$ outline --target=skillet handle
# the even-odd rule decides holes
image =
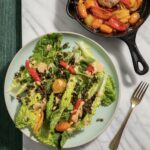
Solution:
[[[125,41],[129,48],[131,55],[132,59],[135,72],[140,75],[143,75],[147,73],[149,69],[149,66],[148,65],[142,56],[138,48],[137,47],[135,40],[136,38],[136,32],[138,31],[136,31],[131,34],[125,37],[121,38],[124,42]],[[140,63],[142,66],[142,68],[140,68]]]
[[[75,19],[75,4],[74,0],[68,0],[66,7],[66,11],[69,17],[72,17],[70,18]]]

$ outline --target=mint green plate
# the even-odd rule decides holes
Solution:
[[[87,143],[91,141],[104,132],[109,125],[114,115],[115,111],[117,107],[119,96],[119,83],[117,73],[115,67],[112,62],[108,55],[104,49],[104,48],[94,41],[82,35],[76,33],[66,32],[60,32],[64,34],[63,43],[68,42],[69,42],[71,47],[75,46],[75,42],[80,40],[86,42],[91,48],[96,59],[103,64],[108,74],[112,75],[113,78],[116,86],[117,91],[116,98],[115,102],[108,107],[104,107],[100,106],[97,110],[96,114],[93,117],[92,124],[86,127],[80,132],[69,139],[68,140],[64,146],[64,148],[70,148],[82,145]],[[13,121],[14,121],[15,115],[19,107],[19,104],[17,100],[12,98],[9,93],[8,90],[14,76],[15,72],[17,72],[22,64],[23,66],[24,64],[26,59],[31,55],[32,55],[32,51],[40,37],[38,37],[26,45],[16,54],[9,67],[6,75],[4,88],[5,100],[8,111]],[[29,137],[33,140],[37,142],[38,142],[34,137],[30,137],[30,132],[28,129],[24,129],[22,130],[21,130],[25,135]],[[99,122],[95,121],[99,118],[103,118],[104,120],[103,122]]]

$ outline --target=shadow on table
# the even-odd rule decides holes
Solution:
[[[23,140],[23,144],[24,150],[56,150],[56,149],[46,146],[46,145],[35,142],[34,142],[30,139],[28,137],[24,136]],[[78,147],[74,148],[65,148],[65,150],[82,150],[88,148],[86,147],[90,147],[88,146],[94,141],[92,141],[88,143]],[[31,145],[33,145],[34,143],[34,146],[31,147]]]
[[[128,64],[133,62],[128,62],[128,61],[127,57],[124,56],[123,49],[122,47],[124,43],[121,40],[117,39],[109,39],[109,43],[108,45],[108,40],[104,39],[105,40],[99,40],[99,44],[100,42],[101,44],[107,51],[108,52],[115,57],[116,61],[117,60],[120,71],[122,78],[122,80],[125,86],[129,87],[135,84],[136,82],[134,68],[131,68]],[[130,54],[129,55],[130,57]]]
[[[66,6],[67,0],[56,0],[56,6],[55,6],[57,11],[56,12],[54,22],[55,27],[60,31],[70,31],[82,34],[96,41],[102,45],[107,51],[109,53],[114,56],[118,63],[118,64],[121,74],[124,85],[129,87],[133,85],[136,81],[134,77],[135,74],[132,68],[129,67],[126,59],[123,54],[122,49],[122,41],[121,41],[117,39],[108,39],[101,37],[99,37],[85,30],[77,21],[72,19],[67,15],[66,10]]]
[[[34,142],[30,139],[28,137],[24,136],[23,141],[23,146],[25,150],[57,150],[51,147],[46,146],[46,145],[35,142]],[[65,150],[81,150],[86,147],[88,147],[88,146],[91,142],[87,144],[76,148],[68,148]],[[34,146],[31,147],[31,145],[33,145],[34,143]]]
[[[23,136],[23,146],[25,150],[55,150],[57,149],[51,148],[43,144],[39,144],[41,143],[34,142],[29,138],[25,136]]]

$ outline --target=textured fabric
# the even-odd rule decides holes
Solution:
[[[17,51],[21,46],[21,0],[0,0],[0,150],[21,150],[22,148],[22,136],[21,132],[17,129],[15,127],[7,111],[4,98],[4,81],[7,69],[10,62]]]

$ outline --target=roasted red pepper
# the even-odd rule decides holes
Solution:
[[[76,74],[76,73],[73,67],[71,66],[69,66],[68,71],[72,74]]]
[[[90,64],[89,64],[86,69],[86,71],[90,72],[92,75],[94,71],[94,67]]]
[[[106,20],[110,18],[112,16],[112,12],[109,11],[105,9],[98,7],[92,7],[90,10],[95,17]]]
[[[80,114],[77,114],[77,112],[79,110],[79,107],[84,104],[84,101],[80,99],[77,100],[76,104],[74,105],[74,107],[73,107],[73,111],[71,112],[70,119],[69,120],[72,122],[72,121],[76,123],[78,121],[78,118]],[[79,112],[82,113],[82,112]],[[82,110],[81,111],[82,111]],[[77,116],[76,115],[77,115]],[[74,117],[75,116],[75,117]]]
[[[131,3],[130,0],[119,0],[128,7],[130,7]]]
[[[112,17],[108,20],[110,21],[105,22],[106,24],[119,31],[125,31],[129,26],[129,24],[125,24],[120,22],[118,18],[114,17]]]
[[[68,64],[62,60],[61,59],[60,64],[61,66],[67,69],[68,68]]]
[[[72,74],[76,74],[75,70],[74,70],[73,66],[69,65],[67,65],[69,64],[64,61],[62,60],[61,59],[60,64],[61,66],[65,68]]]
[[[78,109],[82,101],[81,99],[78,99],[76,103],[73,108],[73,110],[71,114],[71,117],[76,114],[76,112]]]
[[[41,82],[41,80],[37,72],[36,73],[36,69],[30,66],[30,64],[29,60],[26,60],[25,65],[29,73],[35,81]]]
[[[73,110],[77,110],[79,107],[82,101],[81,99],[78,99],[75,105],[74,106]]]

